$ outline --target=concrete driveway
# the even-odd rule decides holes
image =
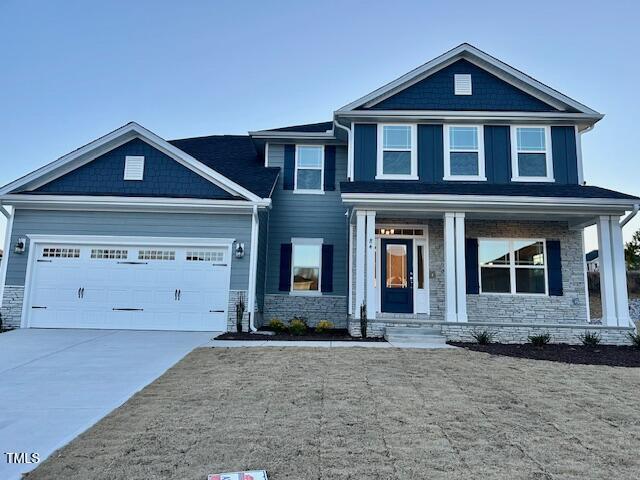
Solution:
[[[158,377],[196,347],[206,344],[214,334],[210,332],[187,332],[23,329],[0,334],[0,456],[0,479],[18,479],[21,473],[34,469],[36,464],[8,464],[5,452],[39,453],[40,461],[67,443]]]

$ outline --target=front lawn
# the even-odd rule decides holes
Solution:
[[[347,348],[219,348],[198,349],[141,392],[39,466],[27,479],[160,479],[205,480],[208,473],[248,469],[267,469],[270,480],[299,479],[564,479],[636,478],[640,468],[640,410],[639,405],[640,369],[568,364],[498,356],[467,350],[419,350]]]

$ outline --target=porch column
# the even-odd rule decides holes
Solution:
[[[456,288],[457,322],[467,322],[466,283],[466,259],[465,220],[465,213],[455,213],[455,252],[456,274]]]
[[[356,319],[360,319],[360,308],[364,301],[365,289],[365,235],[366,213],[365,211],[356,211],[356,239],[355,243],[356,253],[356,269],[355,276],[356,280],[355,299],[355,310],[354,315]]]
[[[617,326],[616,310],[614,292],[614,276],[611,243],[610,220],[610,216],[599,216],[597,223],[597,230],[599,247],[600,267],[600,281],[602,312],[602,320],[605,325],[610,326]]]
[[[611,241],[612,259],[615,303],[618,326],[627,326],[632,325],[629,310],[626,271],[626,267],[624,255],[624,245],[621,228],[618,217],[612,216],[610,220]]]
[[[367,317],[368,320],[372,320],[376,318],[377,305],[376,298],[376,293],[374,285],[375,269],[375,251],[376,247],[375,230],[375,223],[376,211],[367,211],[366,220],[366,295]]]
[[[455,213],[451,212],[446,212],[444,216],[444,266],[445,288],[445,321],[450,322],[457,322],[456,295],[455,248]]]

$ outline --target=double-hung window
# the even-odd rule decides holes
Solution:
[[[416,125],[408,125],[398,124],[386,125],[378,124],[377,179],[418,179],[417,170]]]
[[[295,168],[295,191],[305,193],[323,193],[324,169],[324,147],[313,145],[296,145]]]
[[[479,250],[480,290],[483,293],[528,294],[547,294],[548,290],[546,270],[546,249],[544,240],[526,239],[479,239]]]
[[[486,180],[485,173],[485,168],[483,132],[483,126],[465,125],[446,125],[444,133],[444,147],[445,153],[444,180],[463,180],[482,181]]]
[[[533,181],[550,182],[554,181],[550,128],[546,126],[537,127],[533,126],[512,126],[511,131],[512,161],[513,181]]]
[[[310,238],[292,238],[292,276],[291,287],[293,293],[305,294],[320,293],[322,246],[322,239]]]

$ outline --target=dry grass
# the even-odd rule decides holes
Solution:
[[[572,365],[498,357],[463,350],[331,349],[203,349],[197,350],[132,399],[43,463],[28,479],[157,479],[204,480],[207,473],[264,467],[272,480],[347,479],[573,479],[636,478],[640,469],[640,413],[639,408],[640,369]]]

